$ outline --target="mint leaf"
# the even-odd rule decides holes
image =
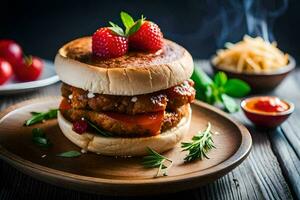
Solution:
[[[141,19],[140,19],[133,24],[135,25],[131,26],[131,27],[126,35],[128,36],[132,35],[138,31],[142,25],[144,20],[143,18]]]
[[[249,85],[245,82],[241,80],[237,79],[229,79],[225,85],[224,86],[224,92],[230,96],[235,97],[243,97],[249,93],[251,89]]]
[[[57,156],[67,158],[79,157],[81,154],[80,152],[72,150],[73,151],[69,151],[58,154]]]
[[[221,100],[223,104],[224,105],[226,110],[231,113],[237,112],[239,110],[239,106],[236,103],[234,99],[226,94],[221,94]]]
[[[51,145],[50,141],[49,140],[46,136],[42,130],[43,129],[38,128],[34,128],[33,130],[32,128],[32,139],[33,143],[39,146],[44,147],[50,147]]]
[[[124,26],[125,26],[126,30],[125,32],[127,33],[129,30],[134,24],[135,23],[132,17],[127,13],[123,11],[120,13],[120,16]]]
[[[223,72],[218,72],[214,77],[214,83],[219,87],[220,87],[226,84],[227,80],[227,75]]]
[[[123,29],[116,24],[114,24],[114,23],[110,21],[109,24],[112,26],[108,28],[116,34],[120,36],[125,36]]]
[[[57,115],[58,109],[51,109],[47,112],[31,112],[32,116],[30,119],[26,120],[24,124],[25,126],[29,126],[34,124],[42,122],[43,120],[54,119],[52,118],[57,118]]]

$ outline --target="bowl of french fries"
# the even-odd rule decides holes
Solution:
[[[248,83],[251,87],[253,92],[270,91],[277,87],[282,81],[295,67],[295,61],[293,57],[281,51],[275,42],[270,43],[264,40],[260,37],[253,38],[246,35],[243,40],[235,44],[229,43],[225,44],[225,49],[218,50],[215,56],[211,59],[211,64],[215,72],[222,71],[226,73],[229,77],[242,79]]]

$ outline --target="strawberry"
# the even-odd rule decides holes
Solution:
[[[131,35],[129,37],[129,42],[130,48],[136,49],[139,50],[154,52],[162,48],[163,44],[163,35],[159,27],[154,23],[150,21],[143,21],[141,25],[137,31]]]
[[[106,27],[98,29],[93,35],[92,38],[92,50],[93,54],[100,58],[105,59],[119,57],[125,55],[128,50],[128,39],[124,36],[123,31],[121,28],[114,24],[110,22],[112,26],[113,27]]]

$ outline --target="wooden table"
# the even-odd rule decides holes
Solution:
[[[296,109],[292,116],[280,127],[273,131],[267,131],[257,130],[244,116],[242,112],[238,112],[232,116],[246,125],[251,133],[253,140],[253,148],[248,158],[238,167],[222,178],[206,186],[192,190],[168,195],[156,196],[155,199],[229,199],[284,199],[300,199],[300,109],[298,105],[300,101],[300,70],[295,70],[274,92],[270,93],[289,100],[296,104]],[[139,197],[130,197],[126,198],[112,197],[106,197],[74,191],[61,188],[41,182],[19,172],[0,160],[0,199],[83,199],[142,199]],[[0,96],[0,111],[15,103],[32,98],[48,96],[56,96],[60,94],[60,82],[51,86],[37,90],[33,92],[18,95]],[[198,65],[207,70],[209,64],[205,61],[198,61]],[[152,199],[155,197],[143,197],[143,199]]]

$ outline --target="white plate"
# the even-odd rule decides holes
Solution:
[[[50,85],[55,83],[59,81],[59,79],[57,75],[56,74],[53,63],[51,61],[43,60],[45,64],[44,67],[42,74],[39,78],[39,79],[35,81],[25,82],[19,82],[17,81],[13,78],[3,85],[0,86],[0,95],[7,94],[13,94],[25,92],[38,88]]]

